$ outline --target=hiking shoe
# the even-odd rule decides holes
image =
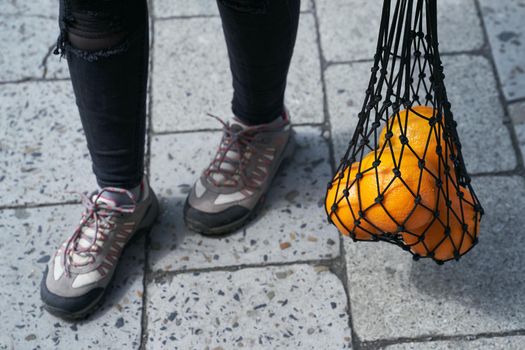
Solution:
[[[230,124],[223,121],[216,117],[223,125],[223,136],[217,152],[214,158],[196,182],[187,198],[184,209],[184,220],[189,229],[204,234],[213,235],[229,233],[243,226],[247,221],[255,216],[257,210],[261,205],[271,183],[284,159],[292,156],[295,147],[293,132],[286,111],[282,116],[267,124],[249,126],[236,119]]]
[[[142,189],[141,199],[137,202],[132,193],[123,189],[108,187],[102,189],[88,197],[81,194],[85,209],[79,225],[75,231],[58,249],[46,268],[41,284],[41,298],[46,309],[55,315],[66,318],[81,318],[85,316],[97,306],[112,278],[123,249],[130,239],[140,231],[150,229],[159,213],[157,197],[144,180],[141,185]],[[112,198],[120,194],[124,199],[125,204],[115,202]]]

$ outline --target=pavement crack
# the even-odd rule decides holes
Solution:
[[[52,44],[49,48],[40,65],[43,69],[42,79],[44,79],[47,77],[48,69],[48,65],[47,67],[49,57],[50,57],[54,49],[55,45],[56,44]]]

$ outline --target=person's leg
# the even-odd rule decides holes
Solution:
[[[47,310],[60,316],[72,318],[83,317],[95,307],[101,299],[112,277],[124,246],[135,233],[152,225],[158,212],[157,201],[147,182],[142,180],[145,130],[145,108],[148,53],[148,17],[146,0],[62,0],[60,15],[61,34],[58,42],[57,53],[61,53],[67,60],[77,103],[93,164],[93,169],[101,189],[82,199],[86,207],[79,225],[72,235],[64,241],[50,260],[41,282],[41,297]]]
[[[131,189],[139,184],[143,175],[143,164],[146,114],[146,93],[148,58],[148,16],[146,0],[132,0],[128,1],[116,0],[63,0],[61,4],[61,35],[58,46],[62,54],[66,57],[80,115],[98,184],[102,187],[110,186]]]
[[[230,232],[240,227],[256,214],[281,163],[293,153],[293,133],[283,104],[287,74],[293,52],[298,25],[300,0],[218,0],[228,51],[233,80],[234,94],[232,105],[232,110],[235,117],[232,123],[224,123],[224,135],[215,157],[196,183],[189,195],[184,210],[185,222],[190,229],[207,234],[221,234]]]
[[[300,0],[218,0],[218,5],[227,46],[233,82],[234,94],[232,102],[232,110],[235,116],[247,124],[258,124],[267,123],[280,116],[284,109],[284,97],[288,70],[292,56],[295,42],[299,18]]]

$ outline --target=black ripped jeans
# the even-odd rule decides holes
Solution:
[[[146,114],[146,92],[148,68],[148,13],[146,0],[60,0],[60,35],[55,53],[66,57],[78,107],[93,165],[93,170],[101,187],[112,186],[126,188],[131,188],[139,184],[143,175]],[[232,108],[233,114],[248,124],[268,123],[282,113],[287,74],[294,47],[299,17],[300,0],[217,0],[227,45],[234,90]]]

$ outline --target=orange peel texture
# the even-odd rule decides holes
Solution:
[[[416,106],[392,115],[379,135],[377,148],[364,155],[357,161],[343,169],[335,175],[326,196],[325,205],[331,220],[342,234],[350,236],[358,240],[374,240],[385,234],[398,234],[413,253],[423,257],[429,256],[439,260],[449,260],[465,253],[474,245],[478,230],[480,217],[474,209],[474,200],[468,190],[458,185],[450,155],[451,146],[447,146],[442,134],[441,125],[432,107],[424,106]]]

